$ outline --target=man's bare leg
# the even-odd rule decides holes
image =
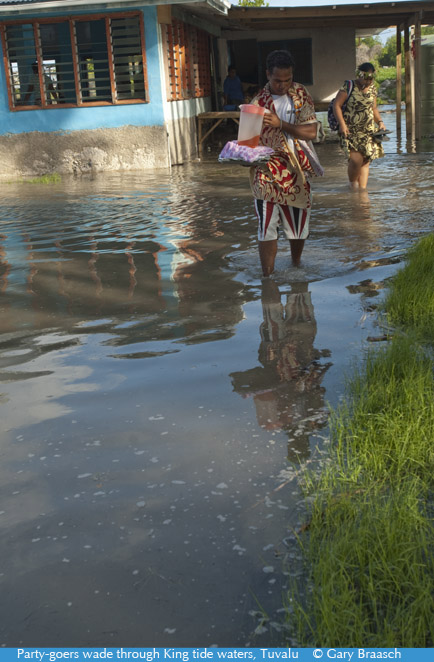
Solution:
[[[290,245],[292,261],[294,266],[299,266],[301,257],[303,251],[305,240],[298,239],[296,240],[290,240]]]
[[[263,275],[266,277],[272,274],[274,270],[275,259],[277,252],[277,239],[273,240],[265,241],[259,241],[259,252]]]

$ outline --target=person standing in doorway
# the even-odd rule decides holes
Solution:
[[[277,247],[278,230],[282,229],[289,242],[294,266],[299,266],[305,240],[308,236],[312,200],[308,176],[323,174],[311,142],[316,137],[317,123],[313,102],[306,88],[293,80],[294,60],[287,50],[276,50],[269,54],[266,61],[267,84],[251,102],[266,108],[260,140],[260,144],[273,148],[274,152],[267,164],[252,168],[250,172],[250,183],[255,202],[255,209],[259,224],[258,235],[260,259],[264,278],[271,275],[274,270]]]
[[[224,108],[227,109],[227,106],[235,106],[235,108],[244,103],[244,96],[242,84],[240,79],[236,72],[236,68],[233,66],[229,66],[228,70],[228,74],[224,81],[223,87],[224,97]]]
[[[367,188],[370,164],[374,159],[384,156],[384,152],[381,141],[376,141],[374,137],[375,131],[386,129],[378,110],[376,101],[377,93],[374,83],[375,69],[371,63],[367,62],[360,65],[357,70],[352,92],[349,94],[349,81],[345,81],[338,93],[333,105],[334,114],[338,122],[341,146],[348,158],[348,176],[350,188],[354,190],[363,190]],[[346,102],[346,108],[342,108]]]

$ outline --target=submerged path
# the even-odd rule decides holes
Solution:
[[[373,164],[368,195],[352,196],[346,190],[345,163],[335,144],[317,148],[327,176],[315,182],[312,228],[300,270],[289,266],[289,250],[281,243],[274,280],[261,283],[252,203],[245,168],[217,164],[214,156],[169,172],[113,174],[37,187],[31,184],[6,185],[0,217],[0,537],[1,644],[5,646],[231,646],[266,645],[279,640],[283,589],[296,566],[291,536],[303,517],[303,502],[297,482],[298,462],[320,462],[327,449],[327,407],[340,401],[346,374],[368,335],[375,334],[375,306],[386,279],[398,268],[406,247],[432,228],[434,152],[408,153],[391,141],[386,158]]]

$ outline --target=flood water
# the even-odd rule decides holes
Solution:
[[[314,210],[301,268],[291,268],[288,246],[281,239],[275,277],[261,282],[253,207],[245,167],[217,163],[214,150],[201,161],[166,171],[105,174],[48,185],[3,183],[0,216],[0,556],[1,646],[258,646],[281,643],[282,596],[296,563],[293,533],[303,521],[304,506],[296,477],[301,463],[317,463],[327,451],[327,411],[341,399],[350,367],[376,333],[375,309],[386,280],[401,266],[405,249],[432,229],[434,198],[434,144],[424,143],[412,150],[394,138],[386,144],[386,157],[373,163],[367,195],[347,192],[345,161],[336,144],[321,144],[317,149],[327,175],[314,183]],[[393,130],[394,114],[384,115]]]

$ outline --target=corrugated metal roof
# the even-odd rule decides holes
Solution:
[[[0,0],[0,5],[6,5],[31,4],[37,2],[48,2],[52,0]]]
[[[141,0],[141,2],[138,0],[97,0],[94,2],[90,1],[85,3],[81,0],[0,0],[0,7],[7,7],[19,9],[30,5],[52,4],[54,8],[62,5],[86,5],[88,8],[92,6],[99,6],[103,4],[107,6],[113,5],[118,6],[126,4],[130,4],[136,6],[139,4],[144,6],[149,5],[180,4],[185,4],[187,3],[205,5],[227,12],[231,5],[231,0]]]

